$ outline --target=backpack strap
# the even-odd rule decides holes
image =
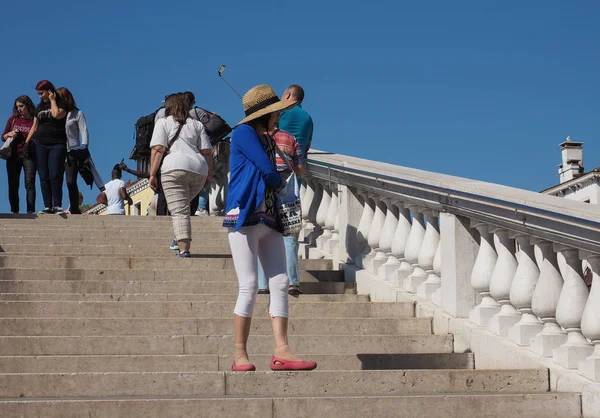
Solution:
[[[181,124],[181,122],[178,128],[174,137],[170,140],[168,144],[167,151],[168,152],[173,144],[178,138],[185,123]]]

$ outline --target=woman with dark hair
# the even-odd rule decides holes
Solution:
[[[89,178],[85,178],[86,182],[91,185],[93,180],[101,191],[104,189],[104,184],[91,159],[90,153],[88,149],[89,141],[89,135],[87,127],[85,115],[77,106],[72,94],[66,87],[62,87],[57,90],[58,95],[62,98],[65,104],[66,117],[67,155],[65,163],[66,181],[69,194],[70,208],[69,210],[71,214],[81,214],[79,207],[79,191],[77,183],[78,173],[82,170],[89,172]]]
[[[23,169],[25,178],[25,184],[27,203],[27,213],[32,214],[35,210],[36,191],[35,186],[35,177],[36,165],[34,152],[35,148],[33,142],[26,146],[26,139],[34,123],[35,106],[28,96],[24,95],[17,98],[14,103],[13,109],[13,113],[8,120],[2,135],[2,139],[4,142],[12,137],[11,150],[12,148],[11,156],[7,160],[6,164],[8,180],[9,200],[12,212],[16,214],[20,211],[19,191],[21,170]]]
[[[161,183],[169,211],[172,217],[174,234],[179,248],[178,257],[185,258],[190,258],[191,227],[190,216],[190,202],[205,186],[212,176],[211,144],[203,125],[199,122],[189,117],[189,109],[182,94],[175,94],[167,97],[165,101],[165,110],[166,118],[159,119],[155,125],[150,145],[151,149],[150,186],[155,192],[158,188],[158,180],[157,175],[160,169]]]
[[[47,80],[42,80],[36,86],[36,90],[41,100],[35,111],[33,126],[26,140],[28,145],[34,138],[36,142],[36,148],[37,164],[44,204],[44,209],[39,212],[40,214],[63,213],[62,204],[62,192],[64,172],[64,164],[67,151],[66,144],[67,140],[66,133],[66,105],[51,82]]]
[[[269,126],[275,123],[279,112],[294,106],[296,102],[284,102],[279,99],[271,87],[267,85],[259,85],[248,91],[242,100],[246,116],[233,131],[230,152],[230,179],[227,197],[226,213],[223,225],[228,228],[228,237],[239,286],[238,296],[234,312],[235,344],[235,357],[232,367],[232,371],[253,371],[256,367],[249,361],[246,348],[258,289],[257,263],[259,258],[269,283],[270,293],[269,310],[275,345],[274,354],[270,366],[272,370],[312,370],[318,366],[315,362],[304,361],[293,354],[288,344],[288,279],[286,265],[286,255],[281,223],[277,216],[276,203],[276,192],[283,189],[286,185],[276,168],[275,143],[268,133]]]

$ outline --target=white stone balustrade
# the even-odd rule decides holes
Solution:
[[[373,201],[372,202],[366,193],[361,195],[363,207],[363,211],[358,225],[356,241],[357,241],[357,253],[356,262],[358,267],[364,268],[363,258],[370,250],[368,239],[369,233],[375,214],[375,205]]]
[[[391,282],[396,280],[396,274],[403,263],[408,264],[404,256],[405,254],[405,250],[411,228],[411,221],[410,210],[401,203],[396,202],[395,206],[398,210],[398,220],[392,241],[391,252],[386,262],[378,269],[378,276],[386,280]]]
[[[511,286],[510,295],[510,299],[512,306],[516,308],[521,315],[521,319],[513,326],[509,329],[508,336],[510,340],[521,346],[530,346],[530,340],[542,330],[543,325],[539,319],[533,314],[532,305],[533,294],[539,277],[540,272],[535,259],[534,247],[530,242],[530,236],[522,234],[518,234],[515,238],[519,248],[518,266]]]
[[[332,189],[331,202],[328,211],[326,219],[326,226],[327,230],[331,231],[331,236],[328,241],[324,245],[324,251],[332,256],[337,254],[338,247],[339,241],[339,218],[338,214],[339,208],[339,198],[337,186]]]
[[[373,274],[377,274],[376,265],[376,259],[380,260],[386,255],[380,251],[379,244],[385,221],[386,215],[386,206],[383,200],[377,197],[373,197],[375,204],[373,221],[369,230],[368,235],[367,243],[369,247],[370,251],[365,257],[363,263],[366,270]]]
[[[580,363],[578,367],[580,374],[595,382],[600,382],[600,255],[596,254],[583,254],[589,264],[593,274],[592,285],[590,293],[582,315],[581,328],[583,335],[594,345],[594,351],[590,356]]]
[[[507,336],[509,328],[520,320],[520,313],[511,305],[510,298],[510,292],[512,284],[518,265],[515,255],[515,247],[514,240],[509,237],[508,229],[499,228],[492,231],[494,234],[494,241],[498,258],[495,265],[490,282],[490,294],[501,306],[500,311],[489,320],[488,329],[495,334],[502,336]]]
[[[571,369],[576,369],[581,361],[593,353],[593,346],[586,339],[581,332],[581,324],[582,316],[589,294],[587,287],[584,282],[581,260],[579,258],[579,251],[574,248],[559,246],[557,249],[562,253],[566,261],[565,272],[563,276],[564,282],[557,306],[556,317],[558,324],[564,329],[567,334],[567,339],[565,343],[554,350],[553,355],[554,361],[566,368]]]
[[[313,201],[315,198],[315,185],[316,181],[309,182],[305,179],[303,182],[305,189],[304,195],[302,196],[301,203],[303,226],[299,236],[299,242],[306,242],[311,232],[314,231],[314,225],[311,220],[309,216],[310,209],[313,205]]]
[[[436,273],[434,268],[436,255],[439,251],[438,260],[438,273],[441,273],[441,257],[440,232],[438,212],[431,210],[426,212],[427,220],[426,232],[424,238],[421,250],[419,254],[419,265],[425,270],[426,280],[417,286],[416,293],[423,298],[431,301],[433,293],[441,287],[441,277]]]
[[[490,319],[500,311],[500,304],[490,296],[490,284],[492,276],[498,257],[493,243],[494,237],[490,232],[487,224],[479,222],[472,222],[472,226],[479,232],[480,238],[480,243],[478,252],[471,276],[471,284],[474,290],[480,294],[481,298],[481,303],[474,308],[469,314],[469,319],[474,323],[482,327],[487,327]]]
[[[379,250],[372,262],[373,263],[372,270],[373,274],[379,274],[380,269],[389,259],[392,255],[392,246],[398,223],[399,210],[390,199],[384,199],[383,202],[385,204],[386,208],[385,220],[382,228],[378,245]]]
[[[407,263],[398,269],[398,281],[402,280],[402,287],[409,292],[415,293],[420,280],[423,279],[423,282],[426,278],[425,271],[419,265],[419,255],[424,239],[426,229],[424,215],[421,209],[417,206],[411,206],[412,220],[411,228],[405,250],[405,256]],[[413,276],[416,271],[417,275]]]
[[[534,291],[532,301],[532,312],[539,318],[543,324],[543,328],[541,332],[532,339],[530,349],[541,356],[546,357],[553,357],[553,351],[566,341],[567,335],[558,324],[556,318],[556,311],[564,280],[560,271],[557,256],[552,243],[544,240],[538,239],[534,241],[541,252],[542,258],[540,269],[539,278]]]
[[[331,191],[328,186],[323,186],[322,189],[323,190],[320,204],[317,213],[316,220],[319,227],[322,232],[315,240],[316,246],[319,250],[324,250],[324,244],[331,238],[332,234],[332,230],[327,228],[327,217],[330,209],[330,205],[332,201],[332,195]]]

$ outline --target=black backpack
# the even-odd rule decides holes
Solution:
[[[217,114],[201,108],[195,107],[194,109],[196,113],[197,120],[202,123],[208,135],[213,146],[217,143],[225,138],[232,130],[225,120]]]
[[[135,139],[135,145],[130,155],[130,159],[137,160],[145,157],[149,157],[151,153],[150,146],[155,123],[155,118],[157,113],[162,107],[148,115],[140,117],[136,123],[134,135]]]

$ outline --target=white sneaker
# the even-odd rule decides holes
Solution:
[[[195,216],[209,216],[208,211],[204,209],[197,209],[196,213],[195,211]]]
[[[55,207],[54,209],[54,213],[57,214],[63,214],[65,213],[62,207]]]

